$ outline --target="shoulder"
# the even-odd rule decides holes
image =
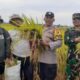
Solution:
[[[20,35],[20,31],[13,29],[14,30],[10,30],[8,31],[11,37],[15,36],[19,36]]]
[[[16,33],[20,33],[20,31],[13,29],[14,30],[9,30],[8,32],[13,34]]]
[[[65,33],[69,33],[74,32],[74,28],[73,27],[71,28],[66,29]]]
[[[8,31],[3,28],[0,28],[0,33],[8,33]]]

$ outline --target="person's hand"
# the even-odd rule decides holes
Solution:
[[[80,44],[80,37],[76,38],[75,37],[75,42],[79,42]]]
[[[11,58],[7,58],[6,61],[5,61],[8,66],[12,66],[14,63],[13,59]]]
[[[11,59],[7,58],[5,61],[6,64],[10,64]]]

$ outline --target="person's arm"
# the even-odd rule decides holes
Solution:
[[[61,47],[62,43],[62,40],[58,40],[54,41],[50,41],[49,43],[49,46],[51,50]]]
[[[78,43],[80,43],[80,37],[77,38],[76,37],[74,41]]]
[[[9,34],[8,31],[4,30],[5,43],[5,48],[6,58],[10,58],[11,54],[11,39]]]
[[[50,47],[51,50],[61,47],[62,43],[62,42],[61,38],[60,40],[52,41],[43,41],[43,44],[48,47]]]
[[[69,45],[67,46],[71,45],[72,45],[72,46],[76,44],[75,39],[76,38],[72,37],[70,32],[69,31],[68,29],[65,33],[64,40],[65,45]],[[74,34],[73,35],[74,37]]]
[[[60,38],[56,40],[52,40],[48,37],[50,37],[50,34],[46,33],[44,33],[42,37],[43,41],[43,45],[44,45],[51,48],[51,50],[61,47],[62,43],[62,40],[60,36]]]

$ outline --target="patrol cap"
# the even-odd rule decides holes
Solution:
[[[48,18],[53,18],[54,17],[54,13],[52,12],[46,12],[45,17]]]
[[[79,19],[80,21],[80,13],[74,13],[72,17],[74,19]]]
[[[22,19],[19,15],[15,14],[14,14],[9,18],[14,19],[18,19],[22,20]]]

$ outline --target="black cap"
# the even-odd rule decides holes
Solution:
[[[54,17],[54,13],[52,12],[46,12],[45,17],[49,18],[53,18]]]
[[[74,13],[72,17],[74,18],[72,19],[79,19],[80,21],[80,13]]]

